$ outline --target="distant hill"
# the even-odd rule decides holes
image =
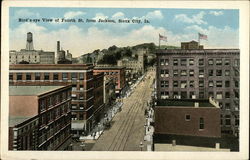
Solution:
[[[111,46],[107,49],[101,49],[103,50],[98,49],[94,51],[91,53],[85,54],[81,56],[83,63],[89,63],[108,64],[114,65],[117,64],[117,61],[125,57],[132,57],[136,58],[139,56],[137,56],[135,51],[139,49],[147,49],[147,54],[154,54],[156,49],[158,49],[158,45],[157,47],[154,43],[142,43],[144,44],[139,44],[134,46],[120,47],[114,46],[116,45]],[[161,45],[161,49],[169,48],[167,49],[177,49],[181,47]]]

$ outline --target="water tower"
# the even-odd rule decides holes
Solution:
[[[34,50],[33,43],[33,39],[32,34],[33,33],[29,32],[27,34],[27,41],[26,46],[26,50]]]

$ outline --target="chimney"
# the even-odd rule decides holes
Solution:
[[[33,44],[33,40],[32,33],[30,32],[28,32],[27,35],[26,50],[34,50]]]
[[[57,54],[60,50],[60,41],[57,41]]]

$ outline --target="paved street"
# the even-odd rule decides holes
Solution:
[[[152,89],[151,87],[155,73],[151,71],[146,76],[145,81],[141,81],[137,86],[132,94],[128,97],[123,99],[123,103],[122,111],[117,113],[113,119],[111,123],[111,128],[107,130],[106,129],[93,146],[92,151],[135,151],[146,150],[146,145],[143,145],[143,147],[140,147],[140,143],[143,142],[144,144],[144,137],[145,131],[144,127],[145,123],[145,117],[144,115],[147,104],[151,97]]]

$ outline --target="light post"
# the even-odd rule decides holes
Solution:
[[[141,140],[139,148],[140,146],[141,150],[141,152],[144,146],[142,142]]]

